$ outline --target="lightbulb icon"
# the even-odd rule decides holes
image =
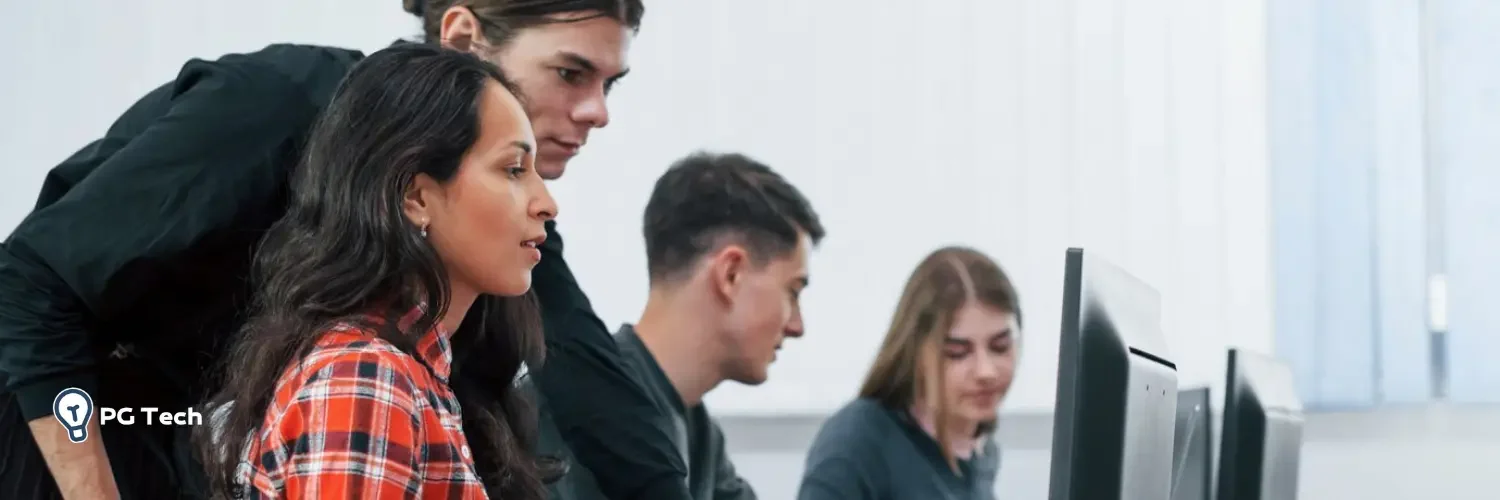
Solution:
[[[69,440],[74,443],[83,443],[87,438],[87,427],[94,410],[94,405],[92,399],[87,392],[78,388],[67,388],[60,392],[54,400],[54,417],[67,429]]]

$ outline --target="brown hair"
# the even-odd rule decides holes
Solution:
[[[535,26],[557,22],[574,22],[597,17],[609,17],[634,30],[638,30],[644,13],[643,0],[402,0],[405,11],[422,19],[424,40],[429,43],[439,42],[442,16],[450,8],[456,6],[467,7],[477,18],[489,43],[496,47],[502,46],[522,30]],[[595,12],[594,16],[583,16],[560,21],[548,16],[570,12]]]
[[[918,398],[929,397],[935,407],[937,440],[947,444],[946,405],[942,398],[933,396],[943,384],[943,370],[939,369],[944,360],[938,353],[958,311],[973,302],[1015,315],[1018,324],[1022,321],[1018,295],[1008,276],[993,260],[977,250],[961,247],[944,247],[928,255],[911,275],[907,282],[884,340],[859,392],[859,397],[872,399],[893,410],[906,411],[918,402]],[[952,451],[944,443],[941,448],[945,459],[956,468],[956,460]],[[993,432],[995,421],[981,423],[979,434]]]

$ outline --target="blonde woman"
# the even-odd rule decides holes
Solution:
[[[909,278],[884,341],[856,399],[831,417],[820,430],[809,453],[798,497],[802,500],[991,499],[999,464],[997,447],[991,438],[999,405],[1007,393],[1013,378],[1021,320],[1018,296],[1010,280],[994,261],[973,249],[951,247],[938,250],[927,257]]]

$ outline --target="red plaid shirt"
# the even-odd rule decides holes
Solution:
[[[261,428],[251,440],[240,468],[250,498],[429,499],[488,499],[476,472],[462,427],[458,402],[447,384],[452,358],[447,333],[440,328],[421,337],[416,348],[431,370],[387,342],[352,324],[340,324],[324,334],[310,353],[281,377]],[[414,320],[415,312],[402,321]]]

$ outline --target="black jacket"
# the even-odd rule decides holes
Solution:
[[[197,380],[240,324],[250,288],[246,278],[255,243],[284,210],[289,172],[299,158],[305,136],[344,75],[362,56],[359,52],[325,47],[274,45],[257,52],[187,62],[175,80],[147,94],[124,113],[102,138],[79,151],[48,173],[35,207],[0,248],[0,375],[6,390],[15,392],[27,420],[49,416],[54,397],[64,388],[98,389],[98,361],[113,352],[146,353],[182,378],[188,394],[201,395],[210,389]],[[670,423],[622,367],[618,349],[561,257],[562,242],[549,222],[543,260],[534,271],[534,288],[542,306],[548,349],[547,362],[534,376],[555,412],[556,423],[582,464],[593,471],[612,498],[687,500],[684,465],[666,432]]]

